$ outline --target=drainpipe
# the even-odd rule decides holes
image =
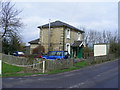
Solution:
[[[49,25],[48,36],[48,53],[50,50],[50,18],[49,20]]]
[[[65,27],[63,27],[64,31],[63,29],[63,50],[64,52],[64,48],[65,38]]]
[[[43,26],[39,27],[40,31],[39,38],[40,36],[39,40],[40,39],[38,43],[38,45],[39,43],[40,45],[43,40],[43,36],[41,36],[42,34],[41,35],[42,31],[42,27]]]

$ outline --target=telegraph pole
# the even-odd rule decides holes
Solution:
[[[49,25],[48,36],[48,53],[50,50],[50,18],[49,20]]]

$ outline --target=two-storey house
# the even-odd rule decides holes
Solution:
[[[34,46],[35,44],[37,47],[37,44],[42,44],[40,45],[44,46],[46,54],[49,51],[47,50],[51,51],[55,51],[53,50],[59,51],[63,50],[64,51],[68,51],[71,56],[72,57],[76,57],[80,58],[82,57],[82,53],[83,41],[84,31],[81,30],[75,27],[63,22],[59,21],[54,21],[56,22],[52,22],[49,24],[50,23],[40,26],[38,26],[38,27],[40,31],[40,38],[36,40],[34,40],[30,42],[29,43]]]

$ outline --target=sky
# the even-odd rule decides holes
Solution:
[[[100,31],[105,30],[109,30],[114,31],[112,30],[117,30],[118,26],[118,4],[117,0],[116,2],[94,2],[94,0],[90,2],[69,2],[51,2],[45,1],[47,2],[31,1],[27,2],[29,1],[24,2],[20,1],[21,2],[17,1],[12,2],[15,3],[15,8],[19,9],[17,10],[22,10],[21,14],[18,16],[22,18],[22,22],[24,23],[24,26],[21,31],[22,40],[28,45],[28,42],[39,38],[39,30],[37,27],[48,23],[50,18],[51,20],[51,22],[58,20],[59,20],[74,26],[80,29],[82,27],[86,28],[86,30],[96,30]]]

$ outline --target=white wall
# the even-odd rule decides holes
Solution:
[[[107,45],[106,44],[103,44],[99,45],[94,45],[94,56],[100,56],[107,55],[107,51],[108,53],[107,49]]]

